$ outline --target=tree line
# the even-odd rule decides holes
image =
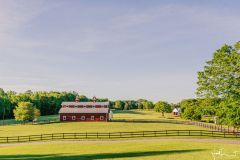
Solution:
[[[42,115],[51,115],[58,114],[62,102],[67,101],[74,101],[78,97],[80,102],[87,102],[92,101],[92,98],[89,98],[83,95],[80,95],[76,92],[64,92],[48,91],[50,92],[43,91],[33,92],[29,90],[23,93],[17,93],[13,91],[5,91],[0,88],[0,115],[1,119],[5,119],[14,118],[14,111],[18,105],[19,106],[31,109],[31,106],[39,110]],[[134,100],[122,100],[110,101],[106,98],[97,98],[97,102],[105,101],[109,101],[111,109],[121,110],[140,109],[146,110],[150,110],[154,109],[155,105],[153,102],[144,99]],[[162,112],[171,112],[173,105],[168,104],[167,102],[163,102],[161,107],[160,101],[158,104],[158,109],[155,111]],[[24,103],[28,101],[30,103]],[[166,106],[165,108],[165,104],[167,104]]]

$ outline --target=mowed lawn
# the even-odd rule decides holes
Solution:
[[[240,151],[240,144],[224,144],[213,142],[201,142],[180,140],[176,140],[168,139],[170,140],[140,141],[105,141],[81,141],[69,142],[70,141],[55,142],[33,143],[27,144],[24,143],[20,144],[15,144],[0,146],[0,160],[36,160],[40,159],[57,160],[77,160],[81,159],[92,160],[114,159],[121,160],[172,160],[174,159],[179,160],[214,160],[212,153],[217,152],[221,149],[224,154],[228,154],[228,156],[216,157],[216,160],[223,160],[231,158],[231,160],[240,160],[240,154],[235,151]],[[238,153],[235,156],[234,152]]]
[[[13,136],[30,135],[34,135],[52,133],[62,133],[95,132],[117,132],[132,131],[167,130],[188,130],[205,129],[203,128],[191,125],[175,124],[170,121],[166,118],[161,117],[162,114],[151,111],[125,111],[121,112],[114,113],[114,119],[117,120],[121,119],[124,120],[131,120],[128,122],[75,122],[55,123],[49,124],[33,125],[29,124],[25,125],[16,125],[0,126],[0,137],[7,136]],[[161,122],[138,122],[138,120],[161,120]],[[132,122],[132,120],[136,120],[136,122]],[[166,121],[166,123],[163,122]]]

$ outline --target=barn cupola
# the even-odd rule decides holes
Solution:
[[[98,99],[94,96],[92,100],[93,100],[94,104],[96,101]]]
[[[79,102],[79,97],[78,96],[75,98],[75,102]]]

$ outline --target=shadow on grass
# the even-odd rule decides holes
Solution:
[[[178,154],[203,151],[206,149],[192,149],[190,150],[174,150],[160,151],[156,151],[138,152],[134,152],[116,153],[112,153],[94,154],[88,154],[68,156],[66,155],[55,154],[37,155],[0,155],[0,160],[39,160],[41,159],[56,160],[62,159],[67,160],[77,160],[81,159],[90,160],[95,160],[121,158],[131,158],[135,157],[154,156],[161,155]]]

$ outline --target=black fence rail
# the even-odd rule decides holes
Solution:
[[[20,136],[4,137],[0,137],[0,143],[10,143],[27,142],[36,141],[57,140],[62,140],[66,139],[73,140],[78,140],[91,139],[89,140],[98,139],[115,139],[130,138],[151,137],[157,137],[178,136],[190,136],[205,137],[209,137],[230,138],[240,138],[240,132],[231,133],[227,132],[210,131],[204,130],[163,130],[159,131],[147,131],[127,132],[117,132],[101,133],[95,132],[75,133],[62,133],[44,134],[36,135]]]
[[[223,132],[238,132],[240,131],[236,128],[223,126],[224,125],[210,124],[202,122],[193,121],[189,121],[184,124],[186,124],[199,126],[205,128],[209,128],[207,129]]]

